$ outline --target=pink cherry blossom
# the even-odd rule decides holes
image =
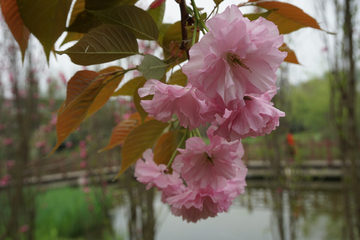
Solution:
[[[240,141],[228,142],[224,139],[218,136],[213,136],[214,129],[210,128],[207,132],[210,140],[210,145],[206,145],[202,139],[198,137],[194,137],[187,140],[185,149],[177,149],[180,153],[175,159],[172,168],[176,171],[181,173],[182,178],[186,181],[187,185],[202,188],[210,187],[213,189],[217,189],[226,186],[226,181],[235,177],[236,173],[235,167],[241,165],[241,158],[244,154],[241,142]]]
[[[85,168],[87,166],[87,162],[83,160],[84,161],[81,161],[79,165],[80,165],[81,168]],[[80,155],[80,157],[83,158],[84,158],[84,157],[81,156],[81,152]],[[86,158],[86,153],[85,151],[85,156]]]
[[[15,165],[15,160],[8,160],[7,162],[6,160],[6,165],[7,169],[11,170],[10,169]]]
[[[209,217],[213,217],[217,216],[217,213],[226,212],[229,208],[236,197],[240,194],[244,193],[244,189],[246,185],[245,179],[247,171],[244,165],[242,168],[235,168],[236,172],[236,176],[232,179],[227,181],[225,185],[221,188],[216,189],[208,188],[203,189],[199,188],[186,187],[182,193],[168,197],[166,200],[171,206],[172,213],[176,216],[182,216],[183,220],[187,220],[189,222],[196,222],[201,219],[205,219]]]
[[[8,146],[12,144],[13,143],[13,139],[11,138],[7,138],[3,140],[3,144],[6,146]]]
[[[27,225],[24,225],[19,228],[19,232],[22,233],[24,233],[28,231],[29,229],[29,225],[25,224]]]
[[[167,173],[167,167],[163,164],[157,165],[153,160],[153,154],[151,149],[147,149],[143,154],[143,159],[145,160],[139,159],[137,162],[135,168],[135,174],[134,174],[138,181],[147,184],[147,190],[154,186],[163,191],[162,199],[165,199],[167,196],[175,194],[180,192],[180,189],[183,184],[183,182],[180,177],[180,174],[174,171],[171,175]]]
[[[205,219],[209,217],[214,217],[221,212],[227,211],[233,201],[239,194],[243,193],[246,185],[245,180],[247,169],[240,160],[234,167],[234,176],[225,181],[221,186],[219,184],[217,189],[212,188],[210,184],[203,188],[192,184],[184,185],[183,179],[178,172],[174,169],[172,173],[168,173],[166,166],[162,164],[158,165],[153,161],[153,154],[150,148],[143,153],[143,159],[139,159],[136,164],[135,171],[135,176],[137,180],[147,185],[147,189],[155,187],[162,192],[162,201],[168,203],[171,207],[172,213],[176,216],[181,216],[189,222],[196,222],[201,219]],[[236,153],[241,157],[243,151],[242,148],[237,147],[236,151],[231,151],[230,158],[234,158]],[[214,145],[219,140],[217,136],[212,136]],[[224,143],[234,148],[236,148],[225,141]],[[215,177],[212,181],[218,181]],[[210,128],[210,133],[214,130]]]
[[[3,176],[0,180],[0,187],[4,187],[8,185],[11,179],[11,175],[7,174]]]
[[[271,102],[269,101],[270,97],[268,93],[266,93],[259,97],[248,96],[245,102],[245,106],[237,110],[232,111],[225,114],[225,117],[228,113],[230,115],[226,118],[216,120],[220,125],[218,129],[213,133],[224,138],[225,138],[229,141],[233,141],[237,139],[242,139],[250,136],[252,137],[263,136],[266,134],[270,134],[279,124],[279,117],[284,117],[285,113],[273,107]]]
[[[65,144],[66,148],[71,148],[73,145],[74,144],[70,141],[67,141]]]
[[[222,112],[215,104],[206,106],[205,101],[200,100],[196,95],[196,89],[189,84],[185,87],[183,87],[176,85],[168,85],[156,80],[149,80],[145,83],[144,87],[139,89],[139,96],[144,97],[150,95],[154,95],[153,100],[142,100],[141,105],[150,116],[158,120],[165,122],[171,120],[174,113],[179,118],[180,126],[187,127],[191,130],[205,124],[207,122],[212,122],[215,118],[215,114]]]
[[[81,149],[85,149],[86,147],[86,142],[83,140],[82,139],[79,143],[80,150]]]
[[[44,148],[46,146],[46,142],[42,141],[38,142],[36,142],[35,145],[36,148]]]
[[[80,156],[79,154],[80,158],[85,159],[87,157],[87,153],[86,149],[81,149],[80,152]]]
[[[199,42],[190,49],[190,60],[183,66],[182,70],[188,77],[188,81],[215,102],[223,107],[233,110],[243,105],[243,99],[245,95],[254,93],[261,94],[276,87],[275,83],[277,78],[275,72],[287,54],[277,50],[283,44],[283,37],[279,33],[277,26],[273,23],[261,17],[255,21],[251,21],[243,16],[239,9],[234,4],[226,9],[223,13],[216,15],[206,22],[209,30]]]

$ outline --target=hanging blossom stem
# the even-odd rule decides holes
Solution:
[[[167,168],[169,169],[175,158],[178,151],[177,149],[180,148],[180,147],[184,142],[187,135],[189,131],[187,127],[186,130],[182,138],[175,151],[174,151],[168,164],[167,163]]]
[[[186,7],[185,0],[180,0],[179,4],[181,16],[181,21],[182,39],[182,44],[181,42],[180,50],[185,50],[189,59],[190,59],[189,50],[187,46],[188,37],[187,34],[187,28],[186,30],[187,23],[189,20],[189,16],[186,10]]]
[[[209,29],[206,26],[203,21],[201,21],[199,12],[197,8],[194,0],[191,0],[191,3],[193,7],[195,18],[195,22],[197,22],[201,25],[201,29],[203,33],[204,35],[205,33],[203,29],[205,29],[208,33]]]

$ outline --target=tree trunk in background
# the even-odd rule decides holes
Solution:
[[[359,169],[357,161],[360,155],[359,146],[356,113],[357,91],[356,87],[355,68],[353,41],[353,18],[356,5],[354,0],[345,0],[344,21],[344,48],[345,78],[347,81],[347,92],[348,92],[346,100],[347,117],[346,126],[348,140],[347,141],[348,157],[351,167],[350,166],[351,187],[353,191],[355,203],[355,215],[354,217],[359,236],[360,234],[360,199],[359,176]]]
[[[337,0],[333,0],[334,14],[336,18],[335,23],[336,28],[335,31],[339,34],[333,35],[335,45],[332,50],[329,43],[328,36],[324,36],[324,42],[328,49],[333,51],[328,56],[328,60],[331,70],[331,74],[329,74],[330,92],[330,112],[334,125],[339,149],[341,153],[341,159],[343,163],[343,183],[344,189],[343,200],[344,216],[346,221],[343,227],[343,239],[355,239],[360,236],[360,199],[359,176],[359,168],[358,159],[360,155],[357,122],[358,124],[357,113],[357,91],[355,69],[355,60],[357,56],[355,56],[353,34],[353,28],[356,12],[356,1],[352,0],[347,0],[341,1]],[[323,0],[320,4],[319,11],[325,22],[330,21],[325,12],[326,6],[330,2]]]

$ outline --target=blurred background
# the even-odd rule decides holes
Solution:
[[[81,69],[100,70],[105,65],[86,68],[72,64],[66,56],[52,57],[48,66],[40,45],[34,37],[30,39],[29,48],[23,61],[18,47],[1,16],[0,21],[0,144],[0,240],[20,239],[53,240],[128,239],[132,240],[171,239],[327,239],[360,239],[360,162],[359,139],[360,133],[359,90],[360,72],[359,63],[360,37],[358,0],[307,0],[302,2],[289,1],[316,18],[322,28],[337,34],[329,34],[312,29],[302,29],[293,35],[285,36],[285,41],[298,55],[300,66],[283,63],[278,72],[278,93],[273,100],[276,107],[286,113],[276,131],[264,137],[243,139],[245,154],[243,158],[249,169],[248,173],[246,193],[236,199],[229,211],[214,218],[201,221],[195,224],[184,222],[170,213],[169,207],[161,203],[159,194],[153,189],[148,190],[133,177],[133,169],[129,169],[116,181],[111,181],[117,174],[121,161],[121,146],[98,154],[99,149],[105,147],[116,124],[136,111],[130,98],[113,97],[103,108],[84,122],[51,156],[47,156],[56,143],[56,111],[66,96],[66,83],[76,71]],[[168,0],[166,21],[173,22],[179,19],[176,15],[178,11],[175,1]],[[152,42],[143,41],[139,44],[144,54],[159,51]],[[140,63],[137,57],[111,63],[127,68]],[[136,71],[126,76],[122,83],[138,75]],[[199,1],[198,6],[208,8],[209,1]],[[223,5],[240,2],[225,0]]]

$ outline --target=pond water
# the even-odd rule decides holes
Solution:
[[[154,239],[159,240],[208,239],[206,240],[225,239],[229,240],[242,239],[257,239],[261,240],[296,239],[317,240],[342,239],[341,234],[344,223],[342,207],[343,203],[341,190],[330,189],[324,190],[319,189],[311,190],[304,189],[300,190],[276,188],[258,187],[251,187],[252,183],[248,183],[248,187],[246,193],[236,199],[228,212],[219,214],[217,217],[199,221],[196,223],[187,223],[180,218],[172,215],[168,206],[161,203],[160,198],[160,194],[156,194],[154,200],[155,224]],[[112,210],[113,222],[113,227],[118,234],[129,238],[128,221],[130,216],[129,207],[125,206],[120,206]],[[137,222],[137,231],[141,232],[141,223],[139,222],[141,218],[141,210],[138,206],[136,209],[138,217]]]

